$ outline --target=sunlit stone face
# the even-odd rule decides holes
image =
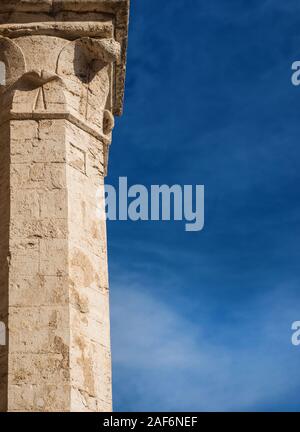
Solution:
[[[115,113],[121,112],[124,74],[128,5],[127,1],[61,2],[46,1],[4,2],[0,14],[0,295],[0,322],[6,333],[8,343],[0,344],[0,411],[110,411],[112,407],[109,303],[106,231],[105,221],[98,217],[97,196],[103,190]]]

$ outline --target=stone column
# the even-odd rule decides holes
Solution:
[[[7,345],[0,348],[0,411],[108,411],[112,410],[110,333],[106,230],[105,221],[99,219],[97,198],[102,194],[115,115],[121,114],[123,95],[129,5],[127,0],[32,0],[10,1],[2,0],[0,16],[0,60],[5,66],[5,84],[0,87],[0,319],[7,326]]]

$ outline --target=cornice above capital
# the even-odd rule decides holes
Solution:
[[[1,8],[3,12],[10,11],[40,12],[44,11],[48,12],[62,10],[82,11],[117,12],[123,11],[123,13],[128,12],[130,0],[1,0]]]

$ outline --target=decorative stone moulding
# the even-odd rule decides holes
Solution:
[[[122,111],[124,88],[127,39],[128,11],[128,0],[77,1],[35,0],[8,1],[1,1],[0,26],[0,61],[5,64],[6,74],[5,85],[0,85],[0,124],[10,119],[54,119],[65,118],[100,140],[104,147],[104,158],[107,164],[109,145],[111,141],[111,133],[114,126],[114,115],[120,115]]]

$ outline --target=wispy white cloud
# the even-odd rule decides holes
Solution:
[[[161,300],[156,294],[152,296],[149,286],[142,286],[136,283],[126,285],[126,276],[122,285],[113,287],[112,317],[113,329],[114,386],[116,409],[139,410],[181,410],[215,411],[246,410],[254,407],[267,409],[273,402],[300,385],[300,377],[295,377],[299,355],[296,348],[290,344],[290,324],[300,315],[299,302],[289,289],[286,295],[280,287],[271,294],[254,299],[245,310],[233,311],[231,325],[223,323],[221,317],[214,322],[207,319],[207,313],[192,320],[188,318],[188,307],[186,303],[183,310],[174,306],[170,287],[170,303]]]

